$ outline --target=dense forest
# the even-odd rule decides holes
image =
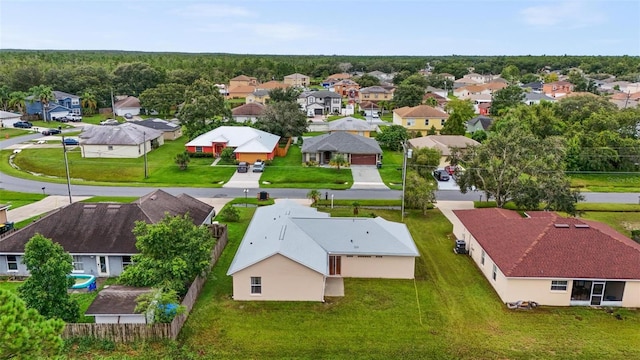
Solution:
[[[415,72],[430,65],[434,73],[451,73],[458,78],[469,72],[470,67],[477,73],[500,74],[507,65],[515,65],[522,74],[536,74],[544,70],[565,70],[578,67],[586,74],[611,74],[622,80],[637,81],[640,76],[640,57],[620,56],[440,56],[426,57],[390,56],[295,56],[220,54],[158,53],[106,51],[48,51],[2,50],[0,56],[0,87],[9,92],[26,92],[34,86],[45,85],[57,90],[79,95],[94,94],[98,107],[109,106],[111,90],[117,94],[139,95],[143,91],[161,84],[179,84],[188,85],[201,78],[217,83],[226,83],[230,78],[243,74],[257,77],[261,81],[280,80],[286,75],[297,72],[319,79],[338,72],[351,71]]]

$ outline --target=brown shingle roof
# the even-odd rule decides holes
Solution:
[[[581,278],[610,279],[640,279],[640,245],[605,225],[601,223],[573,218],[563,218],[553,212],[539,215],[533,211],[531,218],[522,218],[514,211],[499,209],[454,210],[454,212],[469,232],[478,242],[504,274],[508,277]],[[556,227],[556,224],[566,224],[566,227]]]
[[[462,135],[429,135],[426,136],[415,138],[408,140],[411,147],[418,148],[426,147],[439,149],[443,156],[447,156],[451,154],[450,148],[454,147],[463,149],[472,146],[480,145],[477,141]]]
[[[248,94],[252,93],[256,90],[256,86],[245,85],[241,85],[243,86],[236,86],[227,90],[229,94],[236,93]]]
[[[109,285],[109,286],[100,291],[85,313],[87,315],[125,315],[136,314],[134,310],[137,304],[136,300],[138,296],[150,292],[152,288],[140,288],[116,285]]]
[[[413,107],[406,107],[398,108],[393,111],[403,118],[414,118],[418,117],[431,118],[442,118],[446,119],[449,115],[442,111],[436,109],[427,105],[420,105]]]
[[[117,108],[130,108],[141,107],[140,102],[138,98],[131,96],[129,96],[121,100],[115,102],[114,107]]]
[[[351,78],[351,75],[347,73],[335,73],[337,74],[333,74],[327,77],[327,80],[335,79],[336,80],[348,79]]]
[[[253,102],[253,103],[244,104],[233,109],[232,111],[232,115],[237,116],[258,116],[263,114],[265,108],[263,104]]]

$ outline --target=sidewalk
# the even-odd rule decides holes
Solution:
[[[51,211],[70,204],[68,196],[59,196],[51,195],[44,198],[44,199],[34,203],[20,207],[14,210],[9,210],[7,216],[9,221],[16,223],[30,218],[36,216],[47,213]],[[73,202],[81,201],[91,197],[85,197],[77,196],[72,198]]]

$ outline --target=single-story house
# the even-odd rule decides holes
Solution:
[[[241,105],[232,109],[232,117],[234,121],[242,123],[248,121],[254,123],[261,117],[266,107],[262,104],[254,102]]]
[[[79,137],[82,157],[93,158],[137,158],[164,144],[164,135],[162,131],[129,122],[114,126],[102,126],[88,125],[84,127]]]
[[[453,148],[466,149],[467,147],[480,145],[477,141],[462,135],[429,135],[408,140],[409,148],[420,148],[424,147],[433,148],[439,150],[441,154],[441,158],[439,167],[444,167],[448,165],[447,157],[451,155],[451,149]]]
[[[376,131],[376,126],[371,124],[367,121],[351,117],[347,117],[332,121],[328,123],[330,133],[339,132],[347,132],[352,134],[366,137],[370,137],[370,133],[373,131]]]
[[[107,285],[101,290],[85,312],[85,316],[94,316],[96,324],[147,324],[147,314],[134,312],[137,305],[136,299],[141,295],[151,292],[152,288],[140,288],[117,285]]]
[[[171,216],[189,214],[196,225],[209,224],[215,213],[214,208],[186,194],[174,196],[161,190],[156,190],[131,203],[85,203],[77,202],[53,211],[36,221],[0,239],[0,276],[25,276],[29,275],[26,265],[22,263],[25,245],[37,232],[59,244],[73,256],[73,273],[83,273],[103,277],[118,276],[131,262],[131,257],[139,252],[136,246],[136,238],[132,231],[136,221],[143,221],[150,224],[160,222],[168,212]]]
[[[197,137],[184,145],[188,153],[211,153],[213,157],[218,157],[226,147],[234,148],[234,153],[237,160],[252,163],[259,159],[264,160],[272,160],[275,156],[276,151],[280,138],[279,136],[246,126],[221,126]]]
[[[380,111],[380,106],[375,103],[376,102],[368,101],[363,101],[358,104],[360,111],[363,111],[365,116],[371,117],[375,115],[378,115]]]
[[[162,131],[164,140],[175,140],[182,136],[182,127],[179,125],[162,119],[156,118],[151,118],[140,121],[133,122],[133,124],[138,125],[157,130]]]
[[[466,132],[473,133],[477,131],[488,131],[493,123],[493,118],[484,115],[480,115],[467,121],[466,126]]]
[[[138,98],[133,96],[122,96],[117,98],[116,102],[114,104],[114,113],[118,116],[125,116],[126,114],[135,115],[139,115],[141,111],[141,107],[140,102]]]
[[[621,234],[603,223],[574,218],[564,218],[553,212],[529,212],[524,217],[515,211],[493,208],[466,210],[453,210],[460,222],[454,225],[454,233],[457,238],[466,240],[469,254],[504,303],[522,300],[529,300],[551,306],[595,306],[640,307],[640,244]]]
[[[425,132],[431,129],[432,127],[438,131],[443,128],[444,125],[449,116],[447,113],[427,105],[420,105],[413,107],[404,107],[393,110],[393,125],[401,125],[409,130]]]
[[[419,256],[417,248],[405,224],[388,221],[380,217],[372,218],[331,218],[328,214],[288,201],[258,208],[246,232],[227,273],[233,277],[233,299],[253,301],[324,301],[325,296],[344,296],[343,277],[368,278],[414,279],[415,258]]]
[[[7,128],[13,127],[13,124],[16,122],[21,121],[21,114],[10,112],[0,110],[0,127]]]
[[[540,104],[541,101],[554,102],[558,101],[556,100],[558,99],[550,97],[542,93],[525,93],[524,96],[523,102],[528,105]]]
[[[343,154],[350,165],[375,165],[381,161],[382,151],[378,143],[375,139],[353,134],[343,131],[326,134],[304,139],[302,150],[302,162],[313,161],[323,164],[328,164],[333,156],[339,154]]]

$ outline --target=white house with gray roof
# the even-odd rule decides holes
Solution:
[[[300,94],[298,98],[298,103],[301,107],[303,111],[307,113],[307,116],[311,117],[316,115],[333,114],[331,113],[339,114],[341,113],[342,105],[342,96],[332,91],[324,90],[318,91],[306,91]]]
[[[313,161],[322,164],[329,164],[332,158],[338,154],[343,154],[348,163],[352,165],[375,165],[381,160],[382,150],[375,139],[362,136],[343,131],[339,131],[310,138],[304,140],[301,152],[302,152],[303,162]]]
[[[227,273],[233,277],[233,300],[264,301],[324,301],[324,296],[344,296],[343,277],[372,278],[414,279],[415,258],[420,254],[405,224],[388,221],[382,218],[331,218],[328,214],[288,201],[258,208],[249,226]]]
[[[115,126],[105,126],[85,125],[79,137],[82,157],[93,158],[137,158],[164,144],[163,132],[162,131],[130,123],[125,123]]]
[[[542,93],[531,93],[525,92],[523,102],[528,105],[540,104],[541,101],[554,102],[558,101],[556,100],[558,99],[550,97]]]

